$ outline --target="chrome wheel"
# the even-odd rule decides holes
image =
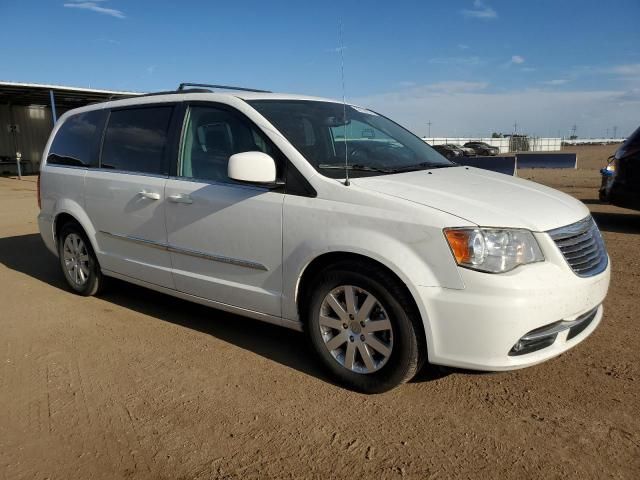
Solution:
[[[326,295],[320,307],[319,324],[320,332],[326,348],[337,362],[345,368],[354,372],[366,374],[376,372],[386,364],[391,354],[393,347],[393,331],[391,323],[386,311],[376,297],[365,290],[355,286],[345,285],[334,289]]]
[[[68,278],[78,286],[83,286],[88,280],[90,275],[89,260],[89,255],[85,244],[81,237],[74,233],[70,233],[65,239],[63,246],[63,258],[64,264]]]

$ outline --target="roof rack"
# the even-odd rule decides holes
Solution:
[[[107,101],[124,99],[145,97],[161,95],[167,95],[181,93],[179,94],[194,93],[211,93],[211,90],[202,88],[189,88],[181,90],[159,91],[134,95],[123,95],[115,94],[108,97]]]
[[[161,95],[195,93],[211,93],[213,89],[221,89],[250,92],[263,93],[272,93],[272,91],[229,86],[191,83],[181,83],[177,90],[152,92],[148,93],[133,95],[127,95],[115,94],[108,97],[107,101],[118,99],[123,99],[144,97]],[[186,87],[197,87],[195,88],[184,88]]]
[[[271,91],[241,87],[220,85],[205,84],[193,83],[181,83],[176,91],[181,91],[185,90],[185,87],[202,87],[207,88],[220,89],[240,91],[252,92],[261,93],[272,93]]]

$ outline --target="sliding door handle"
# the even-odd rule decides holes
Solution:
[[[174,202],[172,203],[192,204],[193,202],[192,198],[187,194],[176,194],[168,196],[169,201]]]
[[[144,190],[137,193],[139,195],[144,198],[152,200],[159,200],[160,198],[160,194],[155,192],[148,192]]]

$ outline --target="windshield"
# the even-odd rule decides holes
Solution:
[[[369,110],[347,105],[345,118],[345,105],[338,103],[315,101],[285,100],[256,100],[247,102],[270,121],[309,162],[319,173],[332,178],[345,178],[345,157],[348,159],[349,177],[357,177],[456,166],[419,138],[390,120]]]

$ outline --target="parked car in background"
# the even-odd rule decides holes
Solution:
[[[601,201],[613,204],[622,207],[640,210],[640,127],[631,135],[625,141],[610,158],[607,166],[601,170],[602,180],[599,195]]]
[[[491,146],[484,142],[467,142],[463,146],[473,149],[477,155],[490,156],[494,156],[499,154],[499,148]]]
[[[470,148],[461,146],[456,144],[444,144],[443,146],[460,152],[460,155],[465,156],[474,156],[476,155],[474,150]]]
[[[442,155],[449,159],[455,160],[457,158],[464,156],[464,154],[462,150],[454,145],[435,145],[431,147]]]
[[[610,278],[609,260],[601,235],[585,205],[567,194],[521,179],[452,163],[406,129],[371,110],[327,99],[238,89],[231,93],[179,90],[85,106],[65,113],[58,121],[45,148],[38,187],[39,227],[44,243],[56,256],[70,290],[85,296],[97,294],[109,276],[190,301],[305,332],[319,360],[338,381],[360,392],[382,392],[411,379],[425,362],[481,370],[510,370],[537,364],[565,352],[588,337],[600,323]],[[224,374],[224,365],[211,365],[211,375]],[[238,322],[242,319],[227,315],[218,321]]]
[[[472,148],[455,144],[448,144],[461,150],[464,156],[475,156],[476,154],[475,150]]]

